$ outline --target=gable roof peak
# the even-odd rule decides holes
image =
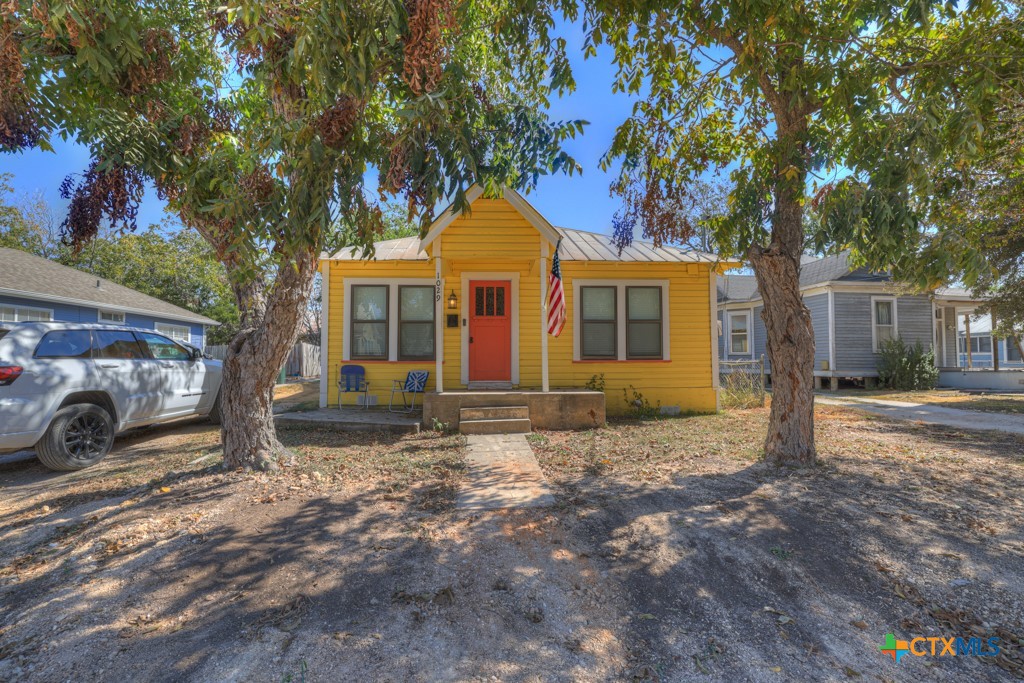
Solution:
[[[518,213],[540,233],[542,237],[553,243],[557,243],[559,234],[556,230],[519,192],[508,186],[502,186],[502,199],[509,202]],[[442,232],[462,214],[462,210],[455,211],[451,204],[433,223],[425,236],[420,242],[419,247],[421,251],[425,252],[428,246],[440,236]],[[474,184],[466,193],[467,204],[470,205],[484,195],[484,189],[478,184]]]

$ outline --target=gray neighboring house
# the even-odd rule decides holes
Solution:
[[[44,321],[104,323],[150,329],[201,349],[205,347],[207,327],[220,325],[215,320],[115,283],[19,250],[0,248],[0,330],[7,329],[20,322]]]
[[[816,344],[814,370],[816,387],[838,388],[839,379],[862,380],[866,386],[873,386],[877,377],[878,344],[884,339],[899,336],[909,344],[919,343],[934,350],[940,373],[940,386],[999,389],[1024,389],[1024,364],[1017,341],[992,338],[990,316],[973,314],[981,303],[959,288],[943,288],[927,294],[909,294],[902,292],[889,275],[852,267],[846,252],[825,258],[803,257],[800,280],[802,296],[811,314]],[[753,275],[726,275],[718,279],[719,360],[723,361],[750,361],[765,356],[766,372],[770,375],[766,346],[766,330],[761,316],[763,304]]]

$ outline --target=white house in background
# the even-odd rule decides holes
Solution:
[[[811,313],[816,345],[814,373],[817,385],[838,388],[839,379],[855,379],[872,386],[878,375],[877,362],[880,341],[898,336],[911,345],[917,342],[934,351],[942,386],[1001,389],[1024,389],[1024,365],[1018,340],[993,338],[991,316],[974,314],[983,303],[959,288],[942,288],[930,294],[909,294],[902,292],[889,275],[850,266],[848,253],[823,258],[804,257],[801,270],[801,293]],[[763,304],[753,275],[725,275],[718,280],[719,357],[722,361],[755,360],[764,355],[767,364],[766,331],[761,315]]]

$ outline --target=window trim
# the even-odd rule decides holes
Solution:
[[[898,315],[898,297],[892,296],[870,296],[870,316],[872,336],[872,345],[873,353],[880,353],[878,334],[878,326],[876,312],[876,303],[886,301],[891,302],[892,310],[892,326],[893,330],[892,339],[899,338]]]
[[[749,308],[740,310],[726,311],[726,357],[739,356],[747,356],[754,357],[753,338],[752,332],[753,324],[753,311]],[[743,352],[737,352],[733,351],[732,342],[733,331],[731,321],[732,317],[741,317],[745,318],[747,325],[746,329],[747,345],[747,351]]]
[[[342,336],[342,361],[363,361],[369,363],[398,362],[398,326],[392,323],[390,311],[395,310],[398,305],[398,285],[411,285],[436,287],[435,278],[401,278],[381,277],[371,278],[361,277],[357,278],[343,277],[342,282],[342,323],[344,332]],[[387,330],[387,353],[385,357],[364,358],[352,355],[352,324],[353,320],[351,304],[352,299],[352,286],[385,286],[388,290],[388,304],[389,308]],[[435,339],[435,357],[437,352],[437,343]],[[404,362],[426,362],[417,360]],[[435,326],[439,323],[435,319]]]
[[[571,283],[572,290],[570,306],[573,329],[573,362],[625,362],[642,363],[671,361],[671,331],[670,280],[662,279],[572,278]],[[580,289],[589,286],[613,286],[617,288],[617,358],[589,359],[581,357],[581,318],[582,308]],[[627,358],[625,287],[661,287],[662,307],[662,357]]]
[[[664,352],[664,336],[661,332],[665,317],[664,301],[661,292],[661,287],[656,285],[626,285],[624,289],[626,314],[624,323],[626,328],[626,360],[661,360]],[[658,289],[659,315],[658,321],[650,320],[631,320],[629,309],[629,293],[630,289]],[[629,344],[630,337],[629,332],[630,326],[635,323],[649,324],[657,321],[658,327],[658,351],[656,355],[635,355],[630,353]]]
[[[97,309],[97,322],[101,324],[119,325],[124,326],[127,324],[126,319],[126,313],[123,311],[117,311],[106,309]],[[103,314],[110,315],[120,315],[120,320],[119,322],[102,319]],[[191,338],[191,328],[189,328],[189,333]]]
[[[383,288],[385,292],[385,308],[383,321],[377,320],[370,321],[364,320],[356,320],[354,315],[349,315],[349,331],[350,339],[354,339],[354,326],[358,323],[372,323],[377,324],[384,323],[384,346],[383,353],[378,355],[369,355],[352,353],[351,360],[386,360],[390,359],[391,343],[390,337],[391,287],[386,283],[376,283],[374,284],[363,284],[353,285],[351,295],[349,299],[349,310],[355,302],[355,290],[359,288]]]
[[[54,309],[42,307],[27,305],[8,303],[0,303],[0,307],[13,309],[15,312],[15,317],[18,318],[17,310],[26,310],[46,313],[49,317],[47,321],[26,321],[22,320],[6,321],[0,321],[0,324],[19,324],[23,322],[50,322],[54,321]]]
[[[154,324],[154,332],[168,338],[177,343],[192,344],[192,331],[191,326],[186,324],[180,325],[170,323],[156,322]],[[177,339],[172,333],[166,330],[169,327],[182,328],[188,330],[188,339],[186,340]],[[165,328],[161,330],[161,326]]]
[[[619,356],[619,326],[620,322],[619,313],[619,288],[612,284],[604,285],[595,285],[590,284],[579,287],[580,303],[579,307],[580,323],[580,338],[579,343],[581,360],[617,360]],[[613,294],[614,317],[610,320],[586,320],[583,315],[583,302],[584,292],[589,289],[610,289]],[[595,323],[607,325],[611,321],[613,332],[613,352],[608,355],[600,355],[586,354],[583,345],[583,336],[584,327],[589,323]]]
[[[397,355],[397,361],[436,361],[437,345],[436,335],[437,323],[436,316],[437,310],[435,298],[431,298],[431,319],[427,321],[423,320],[411,321],[403,320],[401,312],[401,298],[402,290],[408,288],[415,288],[430,289],[436,297],[436,285],[432,282],[428,284],[420,285],[401,284],[396,285],[398,305],[396,309],[396,324],[398,328]],[[401,337],[403,325],[407,323],[424,324],[428,321],[431,325],[433,344],[433,352],[427,356],[417,356],[403,355],[401,347]]]

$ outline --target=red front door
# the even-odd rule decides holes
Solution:
[[[470,281],[469,291],[469,381],[511,381],[511,290],[509,281]]]

